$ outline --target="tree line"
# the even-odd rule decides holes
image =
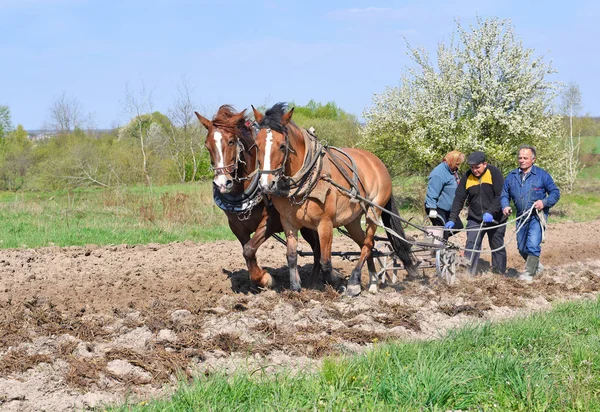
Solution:
[[[77,187],[111,187],[121,185],[158,185],[196,181],[212,177],[209,155],[204,146],[206,132],[194,115],[195,106],[191,101],[189,93],[184,93],[166,114],[153,110],[150,98],[143,89],[137,93],[126,90],[125,105],[133,117],[126,125],[100,133],[81,126],[78,105],[62,97],[51,105],[49,112],[54,124],[53,133],[40,139],[30,140],[27,131],[20,125],[12,127],[9,106],[0,106],[0,190],[53,190]],[[306,106],[290,103],[290,107],[295,107],[295,122],[304,127],[314,127],[328,144],[340,146],[355,145],[359,138],[359,123],[355,116],[344,111],[333,102],[322,104],[311,100]]]
[[[581,114],[582,98],[580,88],[574,83],[564,85],[548,80],[548,76],[557,71],[541,56],[535,56],[534,50],[525,48],[509,20],[477,17],[476,23],[466,28],[457,23],[448,43],[440,43],[433,61],[426,50],[406,44],[412,66],[402,71],[400,85],[375,94],[371,106],[363,112],[364,124],[332,102],[324,104],[313,101],[304,106],[289,103],[295,108],[294,120],[299,126],[315,128],[320,139],[330,145],[341,147],[358,146],[370,150],[382,159],[393,175],[415,174],[425,177],[450,149],[467,153],[478,149],[487,153],[490,162],[506,172],[516,166],[516,154],[520,144],[538,146],[538,164],[550,171],[559,185],[567,190],[571,189],[579,170],[579,149],[581,136],[600,136],[600,120]],[[131,120],[126,125],[99,135],[84,125],[86,118],[78,102],[63,95],[48,108],[55,135],[39,141],[30,141],[21,125],[13,129],[9,106],[0,106],[0,190],[38,190],[85,186],[146,185],[193,181],[210,177],[208,154],[204,148],[205,132],[193,115],[196,105],[192,102],[190,87],[184,80],[178,88],[179,96],[166,114],[154,110],[151,93],[143,85],[136,91],[127,86],[123,105]]]

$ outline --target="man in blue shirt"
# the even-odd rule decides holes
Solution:
[[[425,201],[425,210],[433,225],[442,226],[449,220],[450,213],[455,193],[459,180],[458,169],[465,159],[464,154],[459,151],[453,150],[445,155],[441,163],[433,169],[428,178],[428,183]],[[463,229],[462,222],[458,221],[454,229]],[[447,239],[451,235],[451,231],[444,231],[444,238]]]
[[[520,254],[526,261],[525,271],[518,278],[531,283],[536,273],[542,269],[539,261],[541,250],[542,234],[549,211],[558,201],[560,197],[560,192],[549,173],[534,165],[536,158],[536,150],[533,146],[523,145],[519,149],[518,163],[519,167],[510,172],[506,177],[500,199],[503,213],[506,217],[512,213],[510,203],[512,199],[516,208],[517,216],[526,215],[517,220],[517,227],[522,226],[517,233],[517,246]],[[529,214],[528,212],[532,207],[536,208]]]

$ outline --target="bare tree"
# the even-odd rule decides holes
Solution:
[[[566,189],[569,193],[573,188],[576,177],[581,168],[578,158],[581,144],[581,137],[580,132],[575,140],[574,133],[573,120],[579,113],[582,107],[582,95],[579,87],[575,82],[570,82],[563,93],[561,107],[563,115],[568,118],[569,123],[568,130],[568,136],[566,140]]]
[[[124,105],[124,109],[129,115],[133,117],[132,121],[135,125],[135,129],[134,134],[139,143],[142,156],[142,169],[147,185],[151,186],[151,180],[148,168],[148,156],[147,152],[148,128],[144,127],[144,115],[153,113],[153,108],[152,91],[147,90],[142,79],[140,91],[136,95],[126,83]]]
[[[63,91],[61,95],[53,101],[49,108],[49,111],[51,127],[58,133],[69,133],[76,128],[81,128],[83,125],[85,120],[81,103],[77,99],[68,97],[64,91]]]
[[[192,100],[192,90],[186,77],[182,76],[181,82],[177,87],[178,96],[172,106],[168,111],[172,124],[171,130],[169,132],[170,141],[169,148],[171,157],[175,163],[180,180],[184,182],[188,179],[186,166],[188,161],[191,161],[192,167],[190,180],[194,181],[198,170],[200,156],[204,147],[202,141],[202,132],[200,127],[194,116],[195,105]]]
[[[13,128],[12,126],[11,115],[9,106],[5,105],[0,105],[0,139]]]

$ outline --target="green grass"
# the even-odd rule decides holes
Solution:
[[[586,188],[591,182],[596,188],[600,187],[600,137],[581,137],[580,162],[583,168],[578,176],[579,183],[579,187]]]
[[[600,136],[586,136],[581,138],[581,144],[580,151],[583,155],[588,154],[600,154]]]
[[[103,245],[112,244],[130,244],[163,243],[188,240],[199,241],[210,241],[236,238],[229,229],[225,215],[213,203],[210,181],[192,184],[157,187],[136,187],[107,190],[101,189],[80,189],[71,191],[13,193],[0,193],[0,247],[4,248],[78,245],[93,244]]]
[[[551,221],[574,221],[583,222],[600,218],[600,137],[582,137],[581,142],[581,149],[580,162],[582,169],[579,173],[572,192],[570,193],[562,192],[560,202],[551,210]]]
[[[213,203],[211,182],[206,181],[197,183],[151,187],[139,186],[110,189],[91,188],[46,192],[0,192],[0,248],[8,248],[56,246],[70,246],[122,244],[164,243],[189,240],[200,242],[236,239],[229,227],[224,213]],[[396,186],[395,193],[399,199],[401,216],[418,224],[422,222],[421,211],[414,207],[415,186],[410,179],[407,184]]]
[[[0,248],[60,246],[94,244],[98,245],[160,243],[189,240],[200,242],[235,239],[227,224],[226,216],[214,204],[212,197],[212,186],[208,180],[198,183],[150,187],[140,186],[105,189],[92,188],[46,192],[0,192]],[[551,222],[570,221],[587,221],[600,218],[600,137],[583,137],[581,148],[581,160],[584,167],[579,176],[572,194],[563,192],[560,203],[551,210]],[[423,205],[427,181],[421,176],[400,176],[393,179],[394,193],[402,217],[420,226],[424,222]],[[415,231],[409,227],[408,232]]]
[[[600,410],[600,300],[584,302],[575,302],[558,305],[552,311],[498,324],[487,323],[479,326],[469,326],[453,331],[445,338],[433,341],[421,342],[377,344],[375,349],[357,357],[326,360],[319,373],[281,373],[269,376],[258,374],[238,374],[229,377],[219,374],[199,377],[192,385],[182,384],[179,390],[169,399],[127,405],[113,409],[117,411],[211,411],[217,410],[248,411],[296,410],[359,411],[436,411],[459,410],[502,411],[555,411]]]

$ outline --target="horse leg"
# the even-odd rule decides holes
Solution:
[[[372,246],[369,255],[366,260],[369,273],[369,286],[368,290],[372,293],[377,293],[378,291],[379,275],[378,277],[377,271],[375,267],[374,260],[371,254]]]
[[[310,245],[313,252],[313,266],[311,274],[311,287],[314,288],[316,287],[317,280],[321,271],[320,258],[320,249],[318,233],[315,231],[307,228],[303,228],[299,231],[301,231],[302,236]]]
[[[290,289],[297,292],[301,292],[301,280],[298,272],[297,261],[298,254],[297,253],[298,233],[298,229],[294,228],[289,223],[281,221],[282,223],[286,237],[287,247],[287,258],[290,280]]]
[[[318,229],[320,252],[320,264],[324,282],[330,285],[336,289],[340,288],[341,279],[333,274],[333,271],[331,259],[331,253],[333,233],[333,223],[329,220],[322,220],[319,224]]]
[[[243,255],[249,270],[251,285],[257,288],[270,288],[273,281],[271,275],[264,269],[259,266],[256,259],[256,253],[258,249],[274,232],[273,216],[265,214],[257,227],[254,235],[247,241],[242,243],[243,247]]]
[[[347,293],[350,296],[356,296],[360,294],[361,290],[361,273],[365,260],[367,260],[370,278],[369,292],[377,292],[377,276],[374,263],[371,255],[371,251],[374,245],[373,239],[377,226],[367,218],[366,233],[361,228],[360,217],[345,226],[349,233],[351,238],[361,247],[361,254],[355,267],[352,272],[348,282]]]

